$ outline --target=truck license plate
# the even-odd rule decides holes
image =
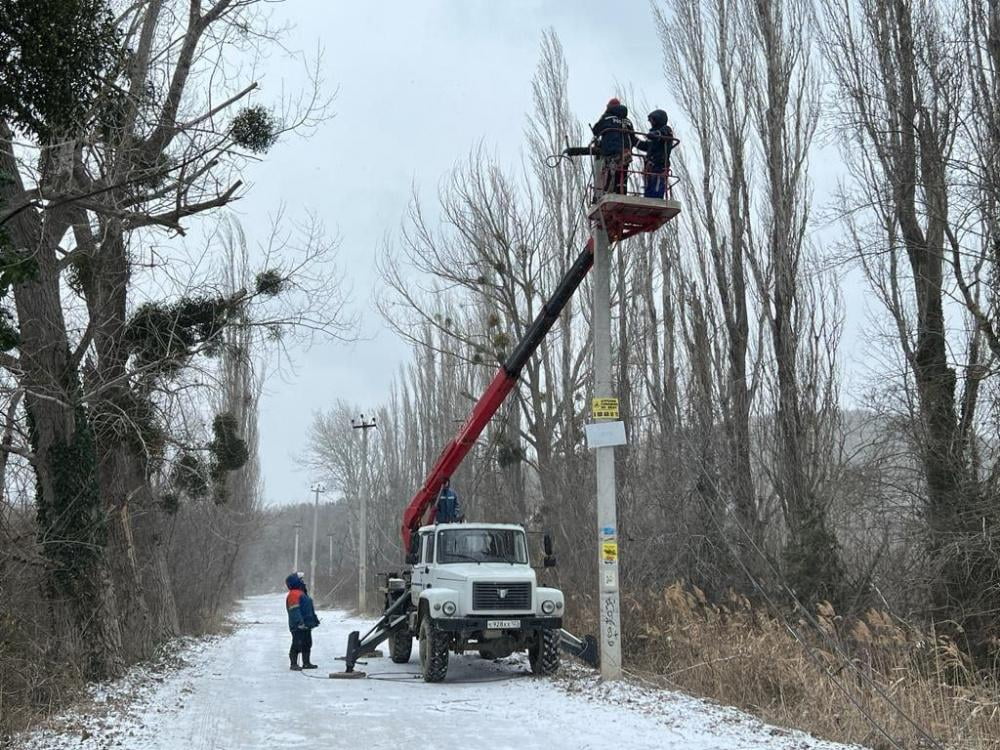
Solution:
[[[521,620],[488,620],[486,624],[488,629],[502,630],[505,629],[519,629],[521,624]]]

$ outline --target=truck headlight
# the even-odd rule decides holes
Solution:
[[[443,605],[442,609],[444,614],[447,616],[452,616],[457,612],[457,607],[455,603],[451,601],[446,601]]]
[[[546,600],[541,603],[541,610],[545,615],[549,615],[553,614],[556,608],[555,602],[551,600]]]

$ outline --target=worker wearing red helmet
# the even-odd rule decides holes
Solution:
[[[598,149],[599,164],[597,184],[598,196],[608,191],[619,193],[627,193],[627,172],[633,149],[637,142],[633,124],[628,117],[628,111],[618,98],[611,98],[608,103],[605,112],[592,129]]]

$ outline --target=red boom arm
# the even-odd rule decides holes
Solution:
[[[522,339],[505,361],[473,408],[469,417],[455,437],[443,450],[424,484],[406,507],[401,528],[404,553],[410,549],[412,535],[425,521],[425,516],[434,503],[445,478],[452,476],[484,429],[516,384],[521,369],[536,349],[590,269],[593,262],[593,240],[591,239],[561,281],[553,295],[545,304]],[[433,520],[433,512],[427,520]]]

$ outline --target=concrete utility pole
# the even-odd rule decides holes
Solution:
[[[309,586],[315,586],[316,580],[316,563],[317,545],[319,495],[325,491],[325,487],[320,483],[315,483],[311,489],[315,493],[314,512],[312,535],[311,559],[309,581]]]
[[[595,448],[598,534],[600,661],[602,679],[619,680],[622,676],[618,547],[614,445]],[[610,251],[607,233],[600,223],[595,222],[593,232],[594,242],[593,293],[593,344],[594,394],[592,416],[596,422],[618,419],[617,400],[614,396],[611,369]]]
[[[299,538],[301,527],[301,523],[296,523],[294,526],[295,535],[294,540],[294,551],[293,568],[296,573],[299,568],[298,562],[299,558]]]
[[[362,438],[360,503],[359,544],[359,574],[358,609],[363,615],[367,610],[367,564],[368,552],[367,529],[367,510],[369,489],[368,484],[368,449],[367,439],[368,429],[376,427],[376,422],[374,417],[367,421],[363,412],[358,420],[352,419],[351,424],[353,429],[360,429]]]
[[[333,538],[334,536],[332,532],[327,534],[329,542],[329,571],[328,575],[332,580],[334,567],[333,564]]]

